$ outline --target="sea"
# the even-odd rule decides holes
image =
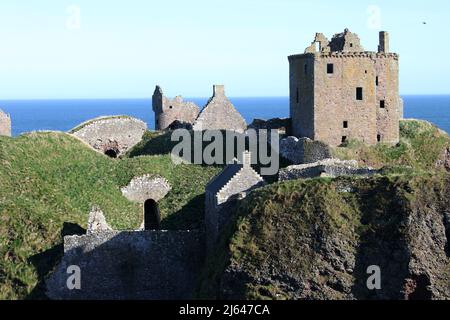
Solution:
[[[151,98],[146,99],[109,99],[77,100],[0,100],[0,109],[11,115],[13,137],[29,131],[47,130],[68,131],[84,121],[100,116],[113,115],[129,115],[141,119],[147,123],[150,129],[154,129],[154,115],[151,105]],[[450,134],[450,95],[404,95],[404,117],[420,119],[429,121]],[[253,119],[268,119],[277,117],[281,118],[289,116],[289,102],[288,97],[239,97],[230,99],[231,101],[247,122],[251,123]],[[209,98],[185,98],[186,101],[192,101],[202,108]]]

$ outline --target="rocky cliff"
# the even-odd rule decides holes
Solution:
[[[238,206],[235,219],[216,252],[223,250],[223,254],[209,258],[198,293],[200,297],[235,299],[253,299],[257,298],[280,299],[450,299],[450,275],[449,252],[450,218],[450,173],[443,174],[388,177],[322,179],[281,182],[256,191]],[[372,273],[367,272],[370,265],[379,267],[381,289],[369,290],[366,284]]]

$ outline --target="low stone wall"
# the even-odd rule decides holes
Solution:
[[[321,160],[328,159],[332,157],[330,147],[326,144],[320,141],[314,141],[308,138],[298,138],[291,136],[280,141],[280,154],[286,159],[290,161],[294,164],[298,164],[313,163]]]
[[[204,258],[203,234],[198,231],[102,231],[80,236],[68,236],[64,238],[64,256],[56,270],[47,281],[47,296],[52,299],[91,299],[95,300],[112,299],[191,299]],[[69,266],[79,266],[81,273],[81,289],[68,290],[67,281],[70,275],[67,271]]]
[[[113,116],[111,117],[103,117],[87,121],[76,128],[70,131],[70,133],[82,140],[98,151],[110,155],[118,156],[126,152],[139,142],[141,141],[143,135],[147,129],[147,125],[142,121],[138,119],[126,116]]]
[[[378,171],[371,168],[359,168],[357,161],[353,160],[348,161],[344,161],[336,159],[326,159],[311,164],[295,165],[279,170],[279,181],[313,178],[322,176],[330,177],[334,177],[348,175],[372,175],[378,173]]]
[[[258,131],[258,130],[262,129],[271,130],[276,129],[283,133],[290,134],[291,130],[291,119],[289,118],[271,118],[273,119],[266,120],[258,119],[254,119],[247,129],[253,129]]]

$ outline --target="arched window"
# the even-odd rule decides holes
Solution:
[[[147,230],[159,230],[160,228],[160,215],[159,211],[158,206],[155,200],[151,199],[149,199],[144,202],[144,229]]]

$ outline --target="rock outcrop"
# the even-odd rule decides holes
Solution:
[[[237,210],[238,219],[228,235],[231,243],[224,242],[217,250],[226,250],[227,254],[210,258],[209,276],[200,287],[200,297],[228,299],[385,299],[450,299],[449,241],[450,175],[441,176],[401,177],[373,177],[366,179],[338,178],[330,182],[323,182],[315,180],[300,180],[285,182],[257,190],[241,202]],[[374,270],[378,270],[379,286],[375,288],[367,285],[373,281]]]

